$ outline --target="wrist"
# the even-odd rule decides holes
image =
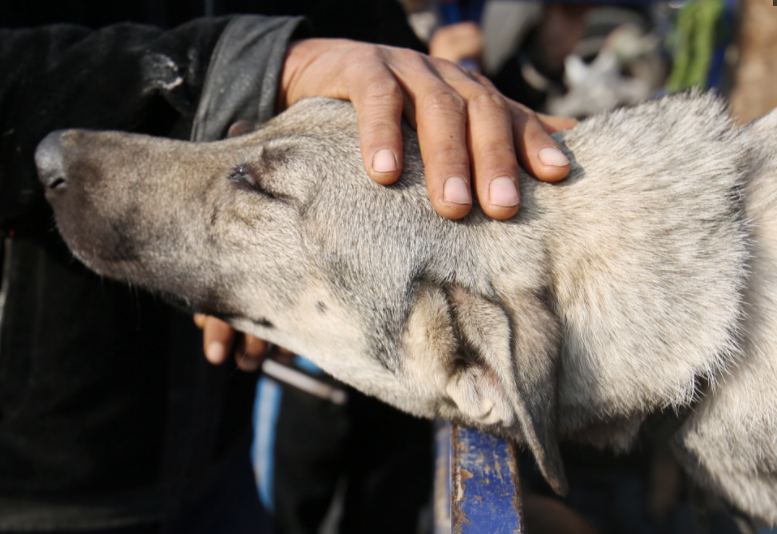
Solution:
[[[291,41],[287,48],[282,69],[277,92],[275,109],[278,114],[290,105],[290,93],[298,72],[301,60],[300,45],[306,41]]]
[[[352,46],[354,42],[344,39],[311,38],[292,42],[288,46],[280,79],[276,102],[276,111],[280,112],[303,98],[322,94],[322,84],[326,85],[326,80],[339,72],[337,65],[327,64],[327,70],[322,70],[318,64],[321,77],[311,73],[311,65],[324,54],[332,50],[346,48]],[[330,57],[329,63],[333,62]]]

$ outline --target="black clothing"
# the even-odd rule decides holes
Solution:
[[[427,50],[407,22],[405,12],[396,0],[150,0],[29,0],[3,0],[0,4],[0,24],[4,27],[27,27],[66,22],[95,29],[111,24],[124,21],[148,24],[169,28],[177,26],[197,17],[255,13],[267,16],[304,16],[311,22],[317,37],[347,38],[361,41],[409,48],[420,51]]]
[[[0,30],[0,224],[5,236],[0,335],[0,530],[104,528],[165,520],[183,504],[187,487],[206,492],[208,478],[217,476],[222,462],[228,462],[249,427],[255,378],[228,367],[212,367],[202,358],[201,341],[189,317],[174,311],[154,297],[95,275],[73,260],[53,227],[53,220],[36,177],[33,159],[35,145],[51,130],[68,127],[119,129],[188,139],[201,101],[219,106],[223,96],[234,116],[219,115],[221,123],[197,123],[201,141],[218,138],[232,119],[265,120],[275,97],[276,81],[288,41],[295,32],[307,32],[301,18],[201,19],[169,31],[125,23],[97,31],[66,25],[24,30]],[[220,58],[243,61],[256,85],[232,99],[236,74]],[[246,439],[240,444],[247,458]]]

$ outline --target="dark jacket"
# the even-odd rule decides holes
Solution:
[[[52,130],[69,127],[127,130],[187,139],[194,130],[199,141],[220,138],[234,119],[265,120],[272,114],[277,82],[288,39],[306,31],[300,18],[239,17],[196,20],[170,31],[125,23],[95,31],[66,24],[25,30],[0,30],[0,224],[4,237],[2,286],[0,290],[0,530],[94,528],[163,520],[181,506],[187,490],[214,474],[249,426],[255,376],[235,372],[234,366],[211,367],[201,355],[201,338],[187,316],[173,310],[152,295],[97,277],[73,259],[59,237],[35,174],[32,155],[39,140]]]

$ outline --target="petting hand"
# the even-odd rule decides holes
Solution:
[[[219,365],[225,362],[234,349],[237,366],[244,371],[251,372],[256,371],[267,354],[268,342],[250,335],[239,333],[226,323],[214,317],[201,314],[194,314],[194,323],[203,331],[203,345],[206,358],[212,364]]]
[[[288,49],[279,92],[278,107],[282,109],[305,97],[324,96],[352,101],[357,112],[362,156],[368,174],[378,183],[391,184],[399,178],[402,166],[402,144],[400,122],[402,115],[417,129],[431,202],[439,214],[450,219],[463,218],[471,209],[473,183],[480,206],[491,218],[506,219],[516,214],[519,206],[518,163],[542,181],[559,181],[569,173],[569,162],[548,133],[574,126],[575,120],[540,115],[502,96],[486,78],[442,59],[430,57],[410,50],[337,39],[310,39],[292,43]]]
[[[238,332],[228,324],[214,317],[201,314],[194,314],[194,323],[203,331],[203,342],[206,359],[212,364],[219,365],[225,362],[234,349],[236,364],[242,371],[253,372],[259,369],[265,357],[270,356],[286,364],[290,363],[293,356],[292,352],[279,347],[272,347],[272,353],[268,355],[271,345],[266,341],[248,334]]]

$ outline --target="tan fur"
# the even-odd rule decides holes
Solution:
[[[752,225],[753,250],[749,265],[750,275],[745,296],[746,300],[742,356],[705,392],[703,400],[676,436],[676,449],[686,469],[704,484],[711,486],[740,508],[773,523],[777,521],[777,373],[777,166],[772,147],[763,144],[763,140],[773,138],[777,129],[777,117],[774,113],[743,130],[751,146],[752,176],[746,188],[746,214]]]

